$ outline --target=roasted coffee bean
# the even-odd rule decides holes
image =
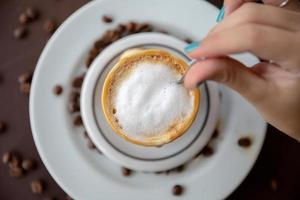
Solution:
[[[8,162],[8,166],[11,168],[15,168],[20,167],[20,158],[16,155],[12,154],[10,161]]]
[[[113,22],[113,21],[112,17],[105,15],[102,16],[102,21],[105,23],[109,23]]]
[[[70,101],[68,104],[68,110],[70,113],[74,113],[80,111],[80,106],[78,102]]]
[[[138,24],[136,27],[136,32],[150,32],[152,29],[150,25],[146,23],[141,23],[143,24]]]
[[[29,22],[29,18],[25,13],[21,13],[19,17],[19,23],[23,25],[27,24]]]
[[[252,143],[251,139],[248,137],[243,137],[238,140],[238,145],[245,148],[250,147]]]
[[[125,167],[123,167],[121,168],[123,176],[127,176],[126,177],[131,175],[132,172],[133,171]]]
[[[22,39],[26,37],[28,33],[27,29],[24,27],[17,27],[14,31],[13,33],[14,37],[18,39]]]
[[[74,117],[73,124],[76,126],[81,126],[82,124],[82,119],[80,115],[78,115]]]
[[[53,93],[57,96],[59,96],[61,93],[62,95],[63,89],[61,85],[56,85],[53,89]]]
[[[43,29],[46,33],[50,35],[54,33],[56,29],[56,23],[52,20],[49,19],[45,21],[43,25]]]
[[[117,28],[116,27],[116,31],[120,33],[121,34],[123,34],[126,30],[126,26],[123,24],[119,24]]]
[[[32,73],[26,72],[22,74],[18,77],[18,79],[19,83],[23,84],[24,83],[31,83],[32,77]]]
[[[72,91],[70,94],[70,101],[74,102],[78,102],[79,101],[80,93],[76,91]]]
[[[89,68],[89,67],[93,61],[95,59],[93,57],[89,56],[88,56],[85,62],[86,67]]]
[[[77,77],[73,80],[72,85],[74,88],[81,88],[84,78],[83,76],[78,76],[80,77]]]
[[[12,157],[12,154],[9,152],[5,152],[2,157],[2,160],[3,164],[8,164],[10,161]]]
[[[180,172],[184,171],[185,168],[184,165],[181,165],[176,168],[175,169],[176,171],[180,173]]]
[[[26,159],[24,160],[23,160],[21,164],[22,168],[26,171],[32,170],[35,166],[35,162],[31,159]]]
[[[179,185],[175,185],[172,189],[172,191],[173,195],[178,196],[182,195],[184,191],[184,190],[183,186]]]
[[[193,42],[190,38],[186,38],[184,41],[189,44],[191,44]]]
[[[99,50],[100,49],[102,49],[107,46],[106,45],[105,41],[104,41],[101,39],[100,39],[95,42],[93,47]]]
[[[278,182],[274,179],[273,178],[270,182],[270,186],[273,191],[279,190],[278,189]]]
[[[41,180],[35,180],[31,182],[30,185],[32,193],[37,194],[42,194],[44,190],[43,183]]]
[[[214,151],[213,148],[207,145],[205,148],[204,146],[204,148],[201,152],[203,156],[208,157],[212,155],[213,155]]]
[[[27,17],[31,20],[34,20],[38,18],[39,17],[39,13],[38,10],[37,10],[33,8],[29,7],[26,9],[26,13]]]
[[[5,122],[1,121],[0,122],[0,133],[4,133],[7,129],[7,124]]]
[[[87,145],[89,149],[95,149],[96,147],[90,138],[87,138]]]
[[[10,167],[9,170],[9,175],[12,177],[17,178],[21,178],[24,174],[24,172],[22,168],[17,166],[18,167]]]
[[[134,33],[136,29],[137,24],[134,22],[130,22],[126,24],[126,31],[130,33]]]
[[[94,47],[94,48],[91,49],[89,53],[89,57],[90,56],[95,58],[99,53],[99,49]]]
[[[212,139],[214,139],[218,137],[219,133],[218,129],[215,129],[212,135]]]
[[[31,84],[29,83],[24,83],[20,85],[20,90],[23,94],[27,95],[31,94],[30,93]]]

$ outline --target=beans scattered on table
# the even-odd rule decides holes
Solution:
[[[39,11],[37,9],[30,7],[28,7],[25,12],[28,18],[32,21],[38,19],[39,15]]]
[[[21,13],[19,16],[19,23],[23,25],[26,25],[29,21],[30,20],[28,16],[24,13]]]
[[[44,190],[43,182],[40,180],[35,180],[31,182],[30,185],[32,193],[37,194],[42,194]]]
[[[13,34],[16,39],[22,39],[26,37],[28,33],[28,31],[26,27],[24,27],[20,26],[22,27],[18,27],[14,30]]]
[[[25,159],[23,160],[22,160],[21,164],[22,168],[26,171],[30,171],[31,170],[35,167],[35,163],[34,160],[30,159]]]
[[[48,19],[44,22],[43,27],[43,29],[45,32],[46,33],[49,35],[53,34],[55,31],[57,26],[54,20]]]
[[[9,152],[5,152],[2,157],[2,160],[3,164],[8,164],[10,161],[12,157],[12,154]]]
[[[28,96],[29,96],[30,92],[31,84],[29,83],[24,83],[20,85],[20,91],[24,94]]]

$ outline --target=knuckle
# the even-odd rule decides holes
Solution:
[[[262,39],[263,34],[261,30],[256,26],[251,24],[248,24],[243,27],[244,28],[245,38],[245,43],[247,46],[246,48],[249,50],[251,50],[259,45],[259,41],[261,37]]]
[[[244,4],[241,7],[240,12],[244,14],[246,16],[256,16],[260,14],[259,9],[257,8],[259,8],[257,3],[249,2]]]

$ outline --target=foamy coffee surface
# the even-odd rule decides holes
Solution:
[[[151,62],[146,60],[133,65],[129,73],[124,76],[123,80],[118,82],[114,87],[114,92],[111,106],[115,108],[115,117],[120,127],[125,134],[131,137],[137,138],[141,138],[163,134],[168,132],[169,130],[178,128],[180,124],[185,122],[192,114],[194,107],[194,97],[188,90],[184,88],[182,84],[176,84],[182,75],[174,68],[165,63],[155,62]]]

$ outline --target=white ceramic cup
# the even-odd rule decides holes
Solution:
[[[92,63],[87,73],[82,87],[80,103],[83,121],[88,134],[94,143],[107,157],[123,166],[136,170],[145,171],[160,171],[170,169],[180,165],[193,158],[208,142],[215,128],[218,117],[219,98],[219,94],[216,83],[208,82],[201,86],[201,93],[199,110],[196,118],[188,131],[174,141],[159,148],[155,147],[144,147],[129,142],[122,138],[112,130],[105,119],[101,105],[101,97],[103,84],[107,74],[118,60],[121,54],[127,50],[134,48],[156,48],[165,50],[189,62],[189,59],[182,51],[187,44],[180,40],[171,36],[159,33],[141,33],[132,35],[119,40],[107,47]]]

